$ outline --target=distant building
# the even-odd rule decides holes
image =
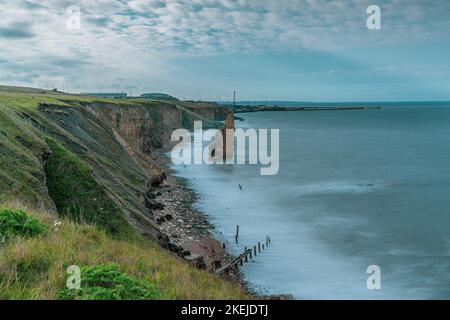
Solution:
[[[116,99],[124,99],[128,96],[126,92],[113,92],[115,93],[109,92],[88,92],[86,93],[81,93],[84,95],[98,97]]]
[[[142,98],[156,100],[173,100],[171,101],[178,100],[178,99],[174,97],[167,94],[161,93],[145,93],[141,95]]]

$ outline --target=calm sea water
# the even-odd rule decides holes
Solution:
[[[382,110],[333,111],[313,112],[277,112],[240,114],[246,120],[237,124],[242,127],[280,129],[280,172],[274,176],[259,176],[259,166],[230,165],[226,166],[193,165],[175,168],[179,175],[187,178],[201,196],[198,205],[217,227],[217,236],[228,243],[234,252],[238,253],[270,235],[273,244],[252,262],[242,267],[246,279],[257,292],[269,294],[291,293],[298,299],[450,299],[450,105],[386,105]],[[381,290],[368,290],[366,284],[368,276],[366,270],[369,265],[378,265],[381,269]],[[240,225],[240,243],[234,244],[235,225]]]

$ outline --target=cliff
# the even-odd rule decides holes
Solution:
[[[0,123],[0,157],[1,163],[0,202],[15,200],[37,208],[45,208],[55,212],[56,207],[46,185],[45,161],[52,157],[52,151],[45,141],[45,137],[52,138],[89,165],[92,169],[94,178],[118,207],[134,229],[155,239],[157,235],[149,210],[144,203],[144,194],[148,191],[147,183],[150,177],[161,172],[161,151],[167,151],[170,146],[170,136],[173,130],[180,128],[192,129],[194,120],[222,120],[228,114],[228,110],[209,103],[176,102],[177,104],[144,100],[108,100],[48,93],[31,93],[4,91],[1,96]],[[18,166],[14,166],[14,162],[21,161]]]
[[[196,270],[154,245],[155,241],[193,262],[198,267],[204,267],[204,261],[198,261],[194,247],[191,253],[179,246],[184,243],[177,234],[190,239],[194,238],[192,225],[200,222],[202,229],[207,226],[206,218],[188,208],[193,198],[185,189],[175,184],[163,190],[149,190],[148,182],[152,176],[161,173],[167,160],[163,154],[171,148],[170,136],[173,130],[180,128],[192,129],[194,120],[203,120],[210,124],[224,120],[229,111],[214,104],[176,101],[164,102],[145,99],[127,100],[102,99],[22,88],[0,87],[0,206],[25,208],[47,224],[53,233],[36,239],[18,241],[0,248],[0,279],[9,279],[0,283],[0,298],[23,297],[54,298],[64,282],[65,273],[60,266],[74,263],[116,263],[139,278],[151,276],[165,298],[242,298],[246,295],[237,285],[223,284],[221,279]],[[34,282],[21,282],[17,277],[21,272],[27,275],[34,270],[14,270],[18,257],[16,250],[21,250],[22,264],[31,266],[30,261],[45,259],[37,265],[43,278],[41,287]],[[211,250],[217,255],[220,244],[207,237],[208,232],[200,232],[198,237],[211,244]],[[160,225],[164,219],[181,220],[181,216],[190,225]],[[62,227],[51,226],[52,219],[62,221]],[[165,207],[174,212],[172,216],[158,209]],[[166,231],[178,233],[170,240]],[[148,203],[157,199],[157,209]],[[30,289],[14,291],[25,287]]]

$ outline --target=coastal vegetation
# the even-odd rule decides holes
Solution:
[[[110,199],[102,187],[95,180],[92,175],[92,168],[61,145],[51,138],[46,138],[46,142],[50,148],[51,154],[46,162],[44,166],[45,172],[47,178],[46,182],[49,194],[55,203],[59,215],[68,217],[72,220],[78,222],[84,222],[95,225],[113,236],[119,237],[128,238],[133,234],[131,227],[126,221],[117,205]]]
[[[33,236],[18,237],[0,246],[0,299],[183,299],[244,299],[248,296],[241,288],[214,275],[192,267],[170,253],[162,249],[155,243],[139,237],[132,240],[115,240],[103,230],[84,223],[77,223],[66,218],[58,218],[59,224],[55,227],[55,217],[52,213],[35,211],[22,207],[20,212],[26,212],[29,221],[38,221],[46,226],[48,232],[39,234],[33,231]],[[70,265],[80,265],[82,273],[82,291],[66,291],[67,269]],[[18,209],[2,209],[10,212]]]
[[[46,225],[43,224],[38,220],[28,215],[22,210],[14,210],[6,208],[0,209],[0,234],[2,237],[2,242],[5,242],[9,239],[13,237],[23,237],[34,236],[45,233],[47,229]]]
[[[88,300],[145,300],[158,298],[159,294],[152,284],[134,279],[121,272],[116,265],[110,264],[108,265],[100,265],[85,267],[81,268],[80,276],[83,280],[78,289],[65,288],[59,292],[58,297],[62,300],[73,300],[77,299]]]

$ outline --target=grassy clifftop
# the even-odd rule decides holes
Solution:
[[[29,237],[3,237],[4,230],[0,230],[0,299],[57,299],[65,286],[67,266],[78,264],[87,275],[104,275],[108,281],[123,281],[143,297],[169,299],[239,299],[247,297],[242,289],[215,276],[196,269],[160,248],[153,240],[158,238],[158,230],[151,218],[151,213],[145,206],[144,198],[149,177],[160,171],[159,153],[168,147],[171,130],[181,127],[187,127],[195,120],[221,118],[227,111],[208,104],[176,103],[142,100],[112,100],[60,94],[33,89],[0,87],[0,207],[23,207],[30,218],[12,222],[13,226],[22,221],[42,222],[47,232]],[[120,291],[106,291],[102,288],[87,288],[79,298],[127,298],[134,297]],[[150,287],[157,291],[149,293],[144,290]]]

